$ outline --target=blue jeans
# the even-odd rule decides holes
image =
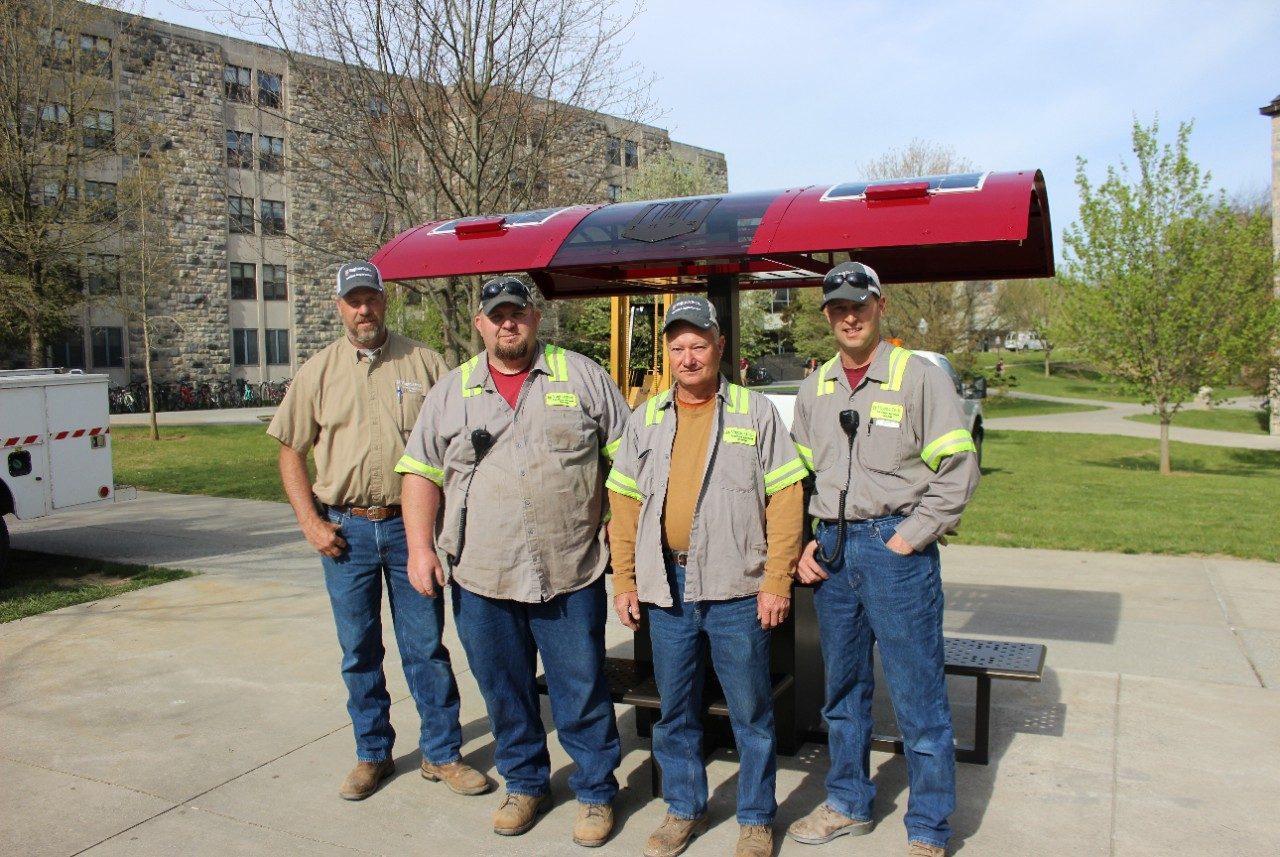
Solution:
[[[709,642],[712,663],[723,690],[740,759],[737,793],[737,820],[744,825],[771,825],[775,814],[776,744],[770,674],[770,633],[761,627],[757,614],[757,598],[752,596],[723,601],[684,602],[685,566],[668,563],[668,578],[672,589],[673,607],[647,606],[656,682],[661,700],[661,715],[653,730],[653,751],[662,771],[663,792],[671,814],[686,819],[701,817],[706,811],[708,788],[702,748],[702,700],[706,646]]]
[[[390,697],[386,689],[381,603],[384,579],[405,677],[420,717],[419,745],[423,759],[432,764],[446,764],[460,759],[459,695],[448,652],[442,642],[444,611],[442,598],[427,598],[413,589],[407,578],[407,545],[401,517],[374,522],[330,508],[327,519],[341,525],[340,533],[349,546],[339,558],[321,557],[342,653],[342,675],[348,691],[348,707],[355,735],[358,761],[376,762],[392,758],[395,732],[390,723]]]
[[[823,714],[828,726],[831,764],[826,781],[829,805],[843,814],[859,820],[870,820],[875,790],[868,771],[872,729],[873,645],[877,645],[907,757],[909,794],[905,823],[909,839],[944,847],[950,835],[949,816],[955,809],[955,767],[953,733],[944,671],[943,600],[937,544],[903,558],[886,547],[902,517],[891,517],[847,524],[843,557],[838,567],[825,567],[830,579],[817,584],[815,598],[825,670],[826,698]],[[818,529],[818,541],[827,556],[835,549],[837,525],[823,523]]]
[[[589,804],[611,803],[619,788],[614,772],[621,762],[620,741],[608,685],[603,673],[606,597],[603,577],[587,587],[538,604],[479,596],[454,583],[451,588],[455,622],[471,668],[484,699],[496,745],[495,764],[510,794],[541,795],[550,791],[550,761],[536,683],[536,658],[541,654],[553,717],[560,743],[577,766],[568,782],[579,801]]]

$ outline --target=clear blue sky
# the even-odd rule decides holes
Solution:
[[[1127,155],[1133,117],[1147,124],[1158,115],[1167,140],[1181,121],[1195,119],[1191,154],[1229,194],[1262,195],[1271,184],[1270,120],[1257,112],[1280,93],[1280,1],[1224,0],[1215,3],[1150,0],[1029,0],[1025,2],[918,0],[914,3],[831,0],[647,0],[647,8],[634,26],[627,54],[657,75],[654,94],[663,113],[656,122],[681,141],[725,152],[732,191],[750,191],[861,178],[860,165],[915,138],[944,145],[983,170],[1041,169],[1045,172],[1060,257],[1062,229],[1076,217],[1075,158],[1084,156],[1095,178]],[[206,29],[214,28],[170,0],[149,0],[144,14]]]

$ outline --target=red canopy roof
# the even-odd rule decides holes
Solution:
[[[527,271],[548,298],[704,290],[708,276],[732,273],[744,289],[815,284],[833,264],[847,256],[872,265],[886,283],[1042,277],[1054,274],[1050,218],[1044,181],[1040,171],[975,173],[803,187],[777,191],[571,207],[427,223],[404,232],[382,247],[373,258],[387,281]]]

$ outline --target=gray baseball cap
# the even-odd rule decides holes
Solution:
[[[511,303],[521,307],[528,306],[532,301],[531,293],[525,283],[515,277],[505,276],[489,280],[482,287],[480,293],[480,304],[481,312],[486,316],[492,313],[497,306],[506,303]]]
[[[713,327],[719,328],[715,307],[703,296],[684,296],[677,299],[672,305],[666,314],[663,329],[664,334],[674,325],[678,323],[687,323],[703,330],[707,330]]]
[[[342,298],[354,290],[365,288],[381,293],[385,292],[381,275],[376,266],[369,262],[356,260],[344,264],[338,269],[336,281],[336,293],[338,298]]]
[[[881,286],[877,273],[870,267],[862,263],[850,261],[836,266],[824,276],[822,307],[835,300],[846,300],[858,303],[864,303],[873,296],[878,299],[882,296]]]

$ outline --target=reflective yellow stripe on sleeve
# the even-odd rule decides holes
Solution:
[[[936,472],[941,462],[945,458],[958,453],[967,451],[976,453],[976,447],[969,431],[964,429],[958,429],[943,435],[927,445],[921,453],[921,457],[929,469]]]
[[[640,493],[636,481],[622,473],[616,467],[611,469],[606,482],[606,489],[640,502],[644,502],[644,496]]]
[[[601,451],[604,457],[610,460],[614,458],[622,442],[622,438],[621,436],[605,446]]]
[[[795,445],[801,460],[806,468],[811,471],[814,471],[814,462],[812,448],[797,443]]]
[[[803,479],[807,473],[806,468],[801,459],[797,457],[782,466],[771,471],[765,475],[764,479],[766,495],[771,495]]]
[[[443,486],[444,476],[443,470],[413,459],[406,453],[401,457],[395,468],[395,472],[403,474],[413,474],[425,477],[439,486]]]

